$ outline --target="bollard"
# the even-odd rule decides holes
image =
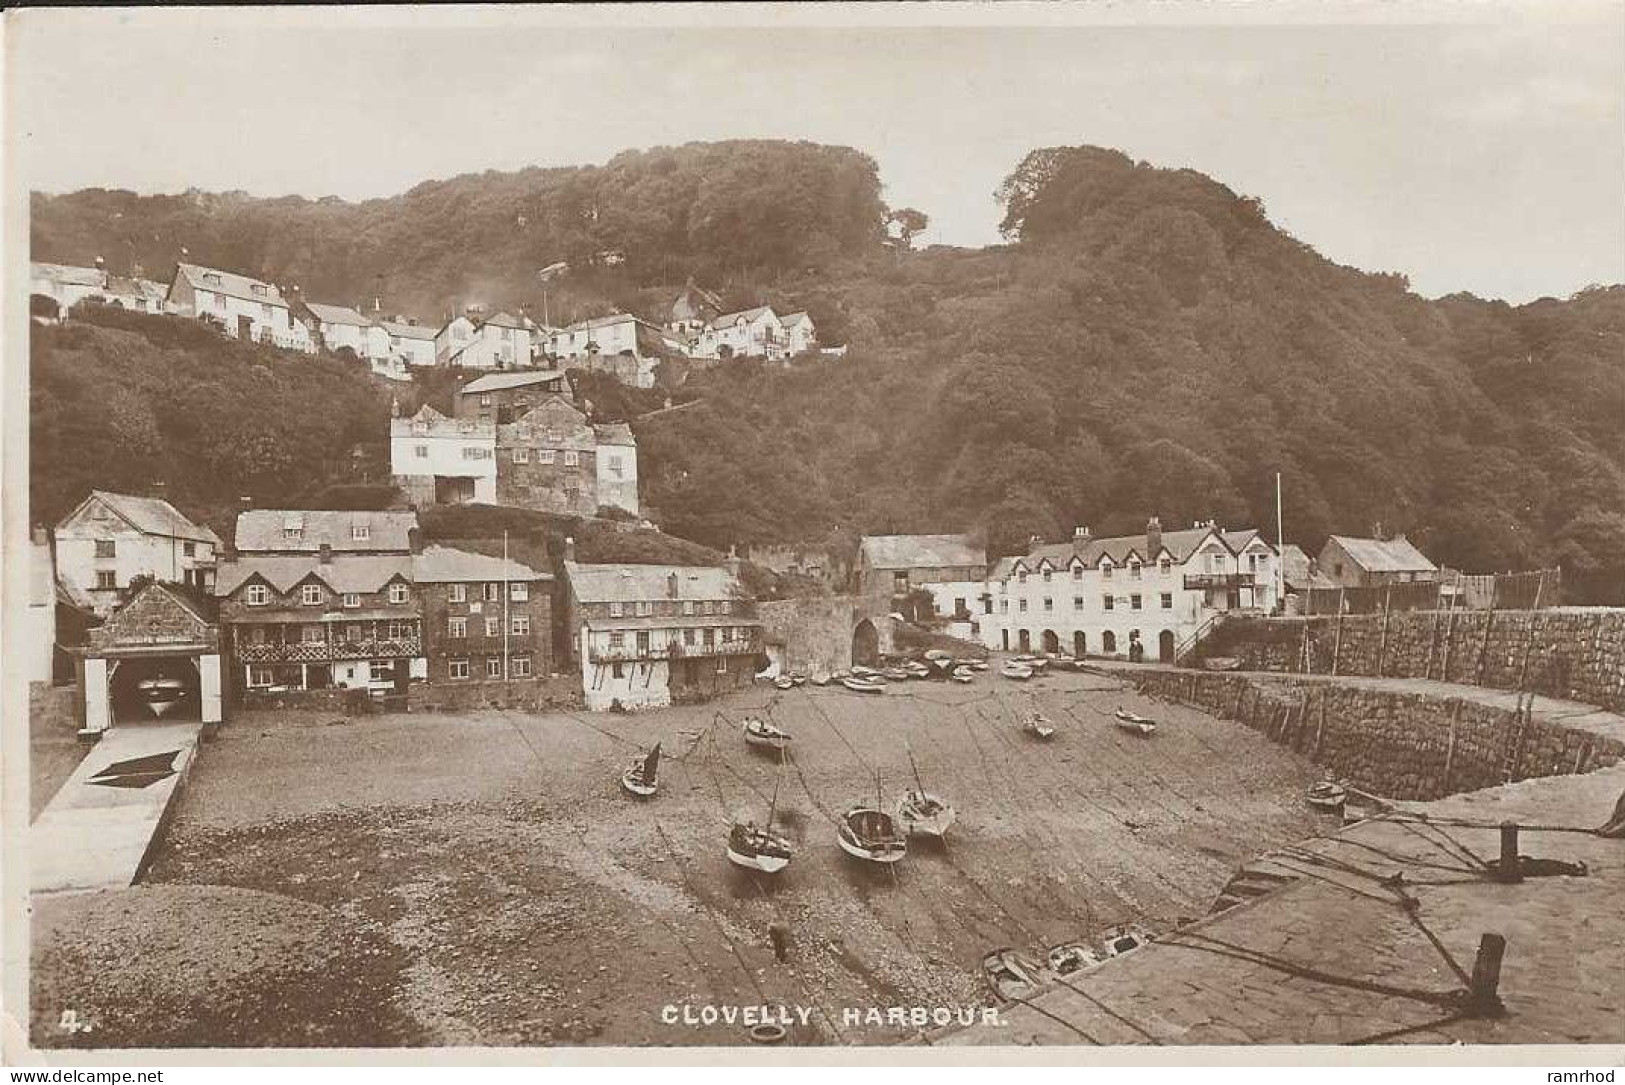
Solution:
[[[1495,933],[1484,933],[1481,937],[1471,976],[1468,995],[1467,1012],[1474,1017],[1499,1016],[1504,1013],[1504,1005],[1497,995],[1502,961],[1506,946],[1505,937]]]
[[[1519,854],[1519,825],[1513,821],[1503,821],[1500,826],[1500,856],[1495,875],[1496,880],[1505,883],[1514,883],[1521,882],[1522,876]]]

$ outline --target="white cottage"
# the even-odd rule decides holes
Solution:
[[[206,588],[212,583],[220,540],[209,528],[195,524],[163,499],[93,491],[54,528],[57,577],[75,603],[103,618],[112,612],[134,578],[143,577]]]
[[[274,285],[244,275],[183,263],[178,265],[168,293],[167,304],[174,312],[211,322],[228,336],[314,353],[316,346],[305,324],[292,318],[288,303]]]

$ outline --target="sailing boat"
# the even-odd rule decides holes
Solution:
[[[743,734],[745,742],[749,745],[770,750],[781,751],[787,747],[791,740],[791,735],[771,722],[752,716],[743,720]]]
[[[733,822],[725,850],[730,863],[745,869],[771,874],[781,871],[790,863],[792,849],[787,839],[772,831],[778,786],[776,781],[765,826],[758,826],[753,822]]]
[[[906,837],[900,832],[893,816],[882,808],[879,796],[879,778],[877,773],[877,797],[874,803],[860,802],[848,808],[840,817],[837,828],[838,845],[849,855],[866,861],[887,864],[896,862],[906,855]]]
[[[621,778],[622,787],[633,795],[640,797],[649,797],[655,793],[657,786],[657,778],[661,749],[661,745],[657,742],[644,758],[635,763],[625,771]]]
[[[896,807],[896,819],[906,836],[916,835],[931,836],[942,839],[956,820],[956,813],[953,807],[938,796],[930,793],[925,789],[910,749],[908,755],[916,784],[916,789],[906,791]]]

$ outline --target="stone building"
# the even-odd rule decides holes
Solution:
[[[471,685],[517,681],[548,675],[552,671],[551,573],[539,572],[512,560],[441,546],[428,546],[412,560],[412,576],[420,599],[428,682]]]
[[[561,370],[536,370],[523,372],[503,372],[486,374],[472,380],[458,389],[454,395],[453,416],[458,419],[469,419],[501,424],[513,421],[552,396],[573,400],[573,393],[565,373]]]
[[[1385,586],[1394,584],[1438,580],[1438,568],[1402,534],[1389,538],[1361,538],[1333,535],[1328,538],[1316,562],[1316,569],[1336,586],[1352,588]]]
[[[214,619],[212,602],[196,587],[153,581],[140,586],[103,624],[88,631],[87,644],[74,650],[80,695],[81,733],[92,737],[119,723],[149,722],[158,718],[216,723],[222,719],[222,670],[220,630]]]
[[[581,672],[585,702],[590,710],[647,708],[706,698],[751,683],[762,648],[761,626],[733,568],[629,564],[582,564],[573,560],[573,546],[567,543],[565,628],[571,633],[573,660]]]

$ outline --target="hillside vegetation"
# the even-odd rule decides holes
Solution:
[[[1313,551],[1331,533],[1408,532],[1434,559],[1476,572],[1562,563],[1572,598],[1625,601],[1625,287],[1516,307],[1461,295],[1434,301],[1416,297],[1400,275],[1372,275],[1322,259],[1313,249],[1273,228],[1263,206],[1194,171],[1158,169],[1101,148],[1050,148],[1027,155],[999,190],[1008,245],[908,253],[878,243],[882,208],[872,162],[856,152],[801,144],[710,144],[624,156],[586,171],[524,171],[423,185],[396,200],[359,205],[176,196],[148,202],[92,192],[36,201],[35,257],[83,260],[104,238],[172,231],[168,203],[189,207],[187,228],[220,240],[210,259],[329,283],[342,296],[368,291],[374,268],[395,259],[393,274],[459,292],[478,266],[519,295],[530,288],[527,269],[555,254],[618,244],[626,262],[578,279],[585,305],[656,296],[692,275],[730,276],[738,293],[810,309],[826,342],[849,342],[847,359],[804,362],[785,372],[750,361],[694,375],[675,398],[691,406],[652,414],[659,397],[592,386],[603,415],[636,420],[646,507],[672,533],[718,549],[734,543],[816,540],[843,531],[985,531],[992,553],[1013,553],[1035,534],[1055,538],[1088,524],[1097,533],[1141,530],[1151,513],[1169,527],[1212,516],[1225,524],[1273,528],[1275,472],[1282,472],[1287,537]],[[219,457],[219,488],[290,483],[255,472],[235,433],[296,435],[300,463],[341,452],[345,441],[382,441],[378,400],[282,386],[272,377],[271,410],[232,408],[241,423],[209,444],[182,424],[119,418],[151,451],[128,461],[96,453],[109,471]],[[98,364],[96,392],[71,387],[84,361],[52,363],[75,342],[68,328],[36,344],[36,372],[58,370],[57,382],[36,389],[38,433],[64,393],[99,398],[97,419],[115,414],[112,403],[145,402],[158,419],[179,412],[152,400],[145,362],[121,376],[121,365]],[[96,476],[83,457],[109,444],[86,422],[55,442],[61,468],[75,481]],[[334,243],[284,224],[279,234],[256,225],[283,213],[332,217]],[[394,223],[457,201],[467,228],[425,230]],[[599,194],[595,228],[547,217],[569,206],[565,193]],[[347,265],[344,222],[373,222],[367,259]],[[130,207],[120,220],[83,213],[110,201]],[[716,200],[741,201],[722,234]],[[517,231],[510,216],[525,200],[540,200]]]

